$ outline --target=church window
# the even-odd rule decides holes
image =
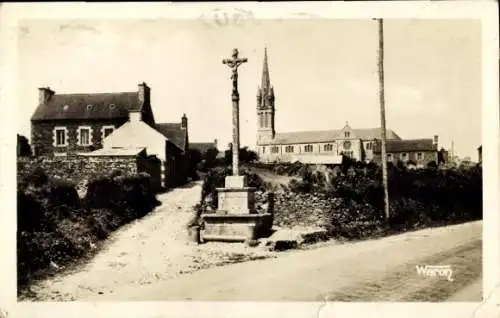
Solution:
[[[345,138],[349,138],[350,136],[350,132],[346,131],[345,134],[344,132]]]
[[[313,150],[313,146],[311,145],[307,145],[304,147],[304,151],[307,152],[312,152]]]
[[[325,152],[328,152],[333,151],[333,145],[331,144],[325,144],[324,147],[323,146]]]
[[[372,144],[373,143],[370,142],[366,143],[366,148],[367,150],[371,150],[372,148]]]
[[[286,146],[285,151],[288,153],[293,153],[294,151],[294,146]]]
[[[271,152],[274,153],[278,153],[279,151],[279,147],[278,146],[274,146],[271,148]]]

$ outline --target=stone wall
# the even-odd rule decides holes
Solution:
[[[18,180],[22,179],[31,173],[35,168],[40,167],[51,177],[61,178],[73,182],[79,189],[85,186],[89,179],[99,176],[106,175],[115,170],[123,171],[126,174],[135,174],[139,172],[146,172],[151,175],[153,184],[155,188],[159,189],[161,185],[160,180],[160,175],[161,171],[159,158],[153,157],[146,158],[134,156],[93,157],[83,156],[70,156],[66,157],[38,157],[33,159],[27,158],[18,158],[17,165],[17,172]]]
[[[297,227],[314,227],[325,228],[329,221],[328,217],[333,207],[331,199],[321,197],[317,195],[305,193],[297,193],[281,191],[274,192],[273,199],[274,203],[269,202],[269,196],[268,192],[262,192],[258,191],[256,194],[256,207],[259,212],[271,212],[274,216],[274,225],[280,227],[286,228]],[[271,207],[268,205],[271,203]]]

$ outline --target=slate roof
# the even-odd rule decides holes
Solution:
[[[189,143],[190,150],[191,149],[196,149],[200,151],[203,155],[208,149],[214,148],[217,149],[216,143],[212,142],[205,143],[201,142],[195,142],[193,143]]]
[[[337,139],[344,139],[341,134],[342,130],[325,130],[323,131],[303,131],[283,133],[276,133],[275,138],[268,144],[293,144],[312,143],[333,141]],[[352,129],[350,139],[361,139],[365,140],[376,139],[381,139],[381,128],[373,128],[369,129]],[[387,130],[387,139],[402,140],[393,130]]]
[[[123,147],[118,148],[103,148],[96,150],[92,152],[88,152],[80,153],[80,155],[85,156],[130,156],[147,155],[146,148],[144,147]]]
[[[44,104],[40,104],[35,111],[31,119],[35,121],[45,120],[68,119],[104,119],[128,117],[129,111],[140,111],[142,106],[139,101],[138,96],[138,92],[122,92],[120,93],[105,93],[83,94],[55,94]]]
[[[405,152],[428,151],[437,151],[437,145],[433,144],[433,139],[429,138],[430,139],[423,139],[401,140],[387,140],[386,146],[387,152]],[[381,143],[379,142],[375,147],[374,152],[379,154],[381,151]]]
[[[181,127],[181,123],[157,123],[156,126],[156,130],[158,131],[185,152],[186,149],[186,144],[187,130],[182,128]]]

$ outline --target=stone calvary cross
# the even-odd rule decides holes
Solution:
[[[270,235],[273,222],[273,216],[269,213],[259,213],[255,207],[255,188],[247,186],[245,175],[239,175],[238,166],[239,138],[239,98],[237,82],[238,76],[238,67],[242,64],[247,62],[247,58],[238,58],[238,49],[233,49],[232,59],[224,59],[222,63],[229,66],[233,72],[231,77],[233,86],[232,91],[233,121],[233,142],[232,146],[233,156],[232,168],[233,176],[225,176],[225,186],[222,188],[216,188],[218,194],[217,209],[215,213],[205,213],[202,215],[203,225],[203,230],[201,236],[201,241],[254,241],[259,238]]]
[[[248,62],[247,58],[238,58],[239,53],[237,48],[233,49],[232,58],[222,60],[223,64],[228,65],[232,69],[232,73],[231,77],[233,86],[232,91],[232,105],[233,113],[232,111],[233,131],[232,156],[232,172],[234,177],[239,175],[239,120],[239,104],[238,79],[238,67],[242,64]]]

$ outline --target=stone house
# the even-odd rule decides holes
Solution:
[[[413,166],[417,168],[422,168],[427,166],[431,162],[438,163],[438,148],[437,144],[438,140],[436,135],[434,138],[405,140],[387,140],[386,145],[387,157],[387,161],[396,164],[400,162],[406,165]],[[374,151],[374,162],[381,162],[381,143],[377,142]]]
[[[186,160],[186,148],[188,144],[187,117],[183,116],[181,124],[166,124],[156,123],[151,105],[150,90],[146,83],[139,83],[137,92],[100,93],[82,94],[57,94],[49,88],[39,88],[39,104],[31,118],[32,148],[35,156],[72,156],[95,151],[104,148],[129,148],[146,147],[149,154],[157,156],[162,162],[162,178],[164,186],[175,186],[187,180],[186,173],[183,168]],[[104,140],[115,134],[119,135],[108,142]],[[172,127],[167,131],[163,130],[164,125]],[[122,136],[129,136],[129,140]]]
[[[153,155],[160,159],[161,163],[161,178],[163,187],[173,187],[183,183],[185,174],[183,164],[183,160],[184,156],[183,149],[162,133],[141,120],[140,112],[130,112],[130,119],[110,135],[103,140],[103,149],[130,149],[143,147],[147,150],[148,154]]]

